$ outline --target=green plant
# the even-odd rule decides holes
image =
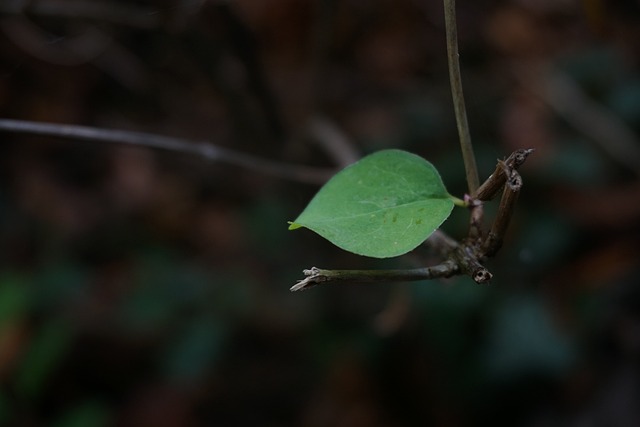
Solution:
[[[338,173],[326,183],[296,220],[290,223],[290,230],[305,227],[314,231],[341,248],[360,255],[381,258],[398,256],[413,250],[425,240],[449,217],[455,201],[463,202],[448,194],[438,172],[432,164],[418,156],[399,150],[383,150],[368,156]]]
[[[488,282],[493,275],[481,265],[484,259],[495,254],[500,247],[522,184],[517,169],[533,150],[517,150],[506,161],[499,161],[496,171],[480,186],[465,110],[458,57],[455,12],[455,0],[444,0],[448,60],[454,109],[465,167],[469,193],[463,200],[451,196],[447,191],[435,167],[424,159],[402,150],[385,150],[370,155],[341,171],[325,184],[295,221],[289,223],[290,231],[303,227],[312,230],[341,248],[359,255],[381,258],[403,255],[426,241],[449,216],[455,204],[470,208],[470,224],[468,237],[459,243],[439,231],[431,241],[446,259],[438,266],[411,270],[325,270],[314,267],[303,272],[307,277],[292,287],[292,291],[304,289],[323,282],[346,281],[370,282],[392,280],[418,280],[452,276],[458,274],[468,274],[478,283]],[[483,202],[493,199],[504,186],[503,194],[496,219],[488,233],[483,228]]]
[[[325,270],[314,267],[304,271],[306,278],[293,286],[291,290],[305,289],[318,283],[341,281],[371,282],[393,280],[419,280],[465,274],[478,283],[487,282],[493,275],[481,264],[499,250],[523,182],[517,170],[533,150],[518,150],[502,161],[484,183],[480,184],[466,116],[458,57],[455,0],[444,0],[444,10],[448,61],[453,103],[469,192],[461,200],[449,194],[434,167],[427,161],[409,153],[398,150],[386,150],[366,157],[329,180],[299,217],[290,224],[290,229],[307,227],[344,249],[361,255],[383,258],[403,255],[426,241],[442,253],[443,262],[435,266],[408,270]],[[326,169],[293,165],[265,159],[217,146],[212,143],[138,132],[7,119],[0,119],[0,132],[8,132],[130,145],[194,154],[203,158],[289,179],[314,183],[325,182],[329,175]],[[470,222],[468,236],[458,243],[437,228],[450,214],[455,204],[469,209]],[[497,215],[490,228],[485,229],[483,203],[495,197],[503,190]]]

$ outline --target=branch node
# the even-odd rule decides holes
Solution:
[[[508,178],[510,178],[513,171],[517,170],[526,160],[529,155],[535,150],[533,149],[521,149],[514,151],[506,160],[499,160],[495,170],[483,184],[478,189],[471,197],[484,201],[488,201],[494,198],[499,192],[504,185]]]
[[[511,165],[512,168],[517,169],[524,163],[529,155],[535,151],[535,149],[532,148],[528,149],[521,149],[517,150],[510,156],[508,160],[511,159],[512,164]]]
[[[485,268],[481,268],[479,269],[473,273],[472,278],[476,283],[481,284],[486,283],[490,281],[493,275]]]
[[[323,270],[319,269],[316,267],[312,267],[311,269],[307,269],[303,270],[303,274],[306,276],[304,280],[299,280],[295,285],[290,288],[291,292],[308,289],[320,283],[324,282],[328,280],[327,276],[323,275],[322,272]]]

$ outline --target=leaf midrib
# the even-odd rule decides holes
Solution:
[[[406,203],[398,205],[392,207],[382,208],[358,214],[351,215],[347,216],[336,216],[329,218],[325,220],[318,219],[314,219],[314,223],[322,224],[327,223],[331,223],[337,221],[354,219],[372,215],[372,214],[376,214],[384,211],[388,211],[401,208],[407,208],[412,206],[410,205],[422,204],[427,203],[431,201],[438,200],[451,200],[447,195],[442,197],[436,197],[423,200]],[[453,201],[451,201],[451,205],[453,205]]]

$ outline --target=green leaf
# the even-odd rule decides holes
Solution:
[[[325,184],[295,221],[290,223],[289,230],[305,227],[312,230],[342,249],[361,255],[378,258],[384,258],[402,255],[414,249],[430,236],[450,214],[454,205],[453,198],[448,193],[435,167],[423,158],[401,150],[385,150],[370,155],[341,171]]]

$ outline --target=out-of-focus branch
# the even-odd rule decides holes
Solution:
[[[260,107],[261,113],[266,121],[271,138],[270,143],[279,142],[287,139],[289,131],[281,114],[281,108],[277,99],[270,86],[268,78],[258,47],[257,39],[251,28],[245,23],[232,2],[224,1],[206,3],[202,11],[203,18],[208,25],[223,25],[227,43],[232,49],[235,58],[239,60],[244,69],[246,88],[255,99]],[[200,58],[206,62],[210,60],[205,57],[211,54],[207,52],[204,58]]]
[[[39,59],[53,64],[65,66],[76,66],[90,62],[111,76],[125,86],[132,89],[144,88],[148,81],[147,73],[140,61],[123,46],[119,45],[112,35],[96,26],[87,26],[81,35],[65,36],[52,35],[34,23],[24,15],[0,17],[0,30],[16,45],[29,54]]]
[[[156,28],[162,24],[162,15],[156,10],[119,2],[92,0],[35,0],[31,1],[0,1],[0,13],[11,14],[27,14],[78,19],[79,18],[145,29]]]
[[[603,106],[590,99],[578,85],[569,77],[560,71],[547,69],[541,66],[530,66],[517,67],[516,76],[521,84],[539,97],[558,114],[578,131],[589,137],[593,141],[614,160],[636,174],[640,176],[640,138],[619,118]]]
[[[329,73],[327,67],[330,62],[332,41],[335,31],[335,26],[336,11],[339,6],[340,0],[325,0],[314,3],[314,20],[311,30],[311,39],[309,53],[310,60],[311,90],[309,102],[309,117],[303,130],[313,141],[329,155],[336,164],[345,167],[360,159],[362,155],[353,142],[338,125],[325,114],[326,108],[324,104],[325,98],[323,91],[328,85],[327,77]]]
[[[308,126],[308,133],[329,155],[335,162],[338,166],[345,167],[357,161],[361,156],[355,148],[352,142],[346,134],[334,123],[328,119],[320,116],[314,116],[309,121]]]
[[[5,119],[0,119],[0,132],[7,132],[30,135],[37,135],[69,139],[112,143],[146,147],[196,155],[211,161],[215,161],[290,180],[314,184],[324,183],[335,171],[331,169],[302,166],[273,161],[217,146],[207,141],[195,141],[147,133],[121,130],[115,130],[75,125],[44,123],[28,121]]]
[[[93,60],[103,53],[110,45],[112,41],[111,36],[95,28],[90,27],[81,35],[76,36],[54,37],[24,17],[0,18],[0,29],[11,41],[22,49],[38,59],[58,65],[69,66],[76,66]]]

